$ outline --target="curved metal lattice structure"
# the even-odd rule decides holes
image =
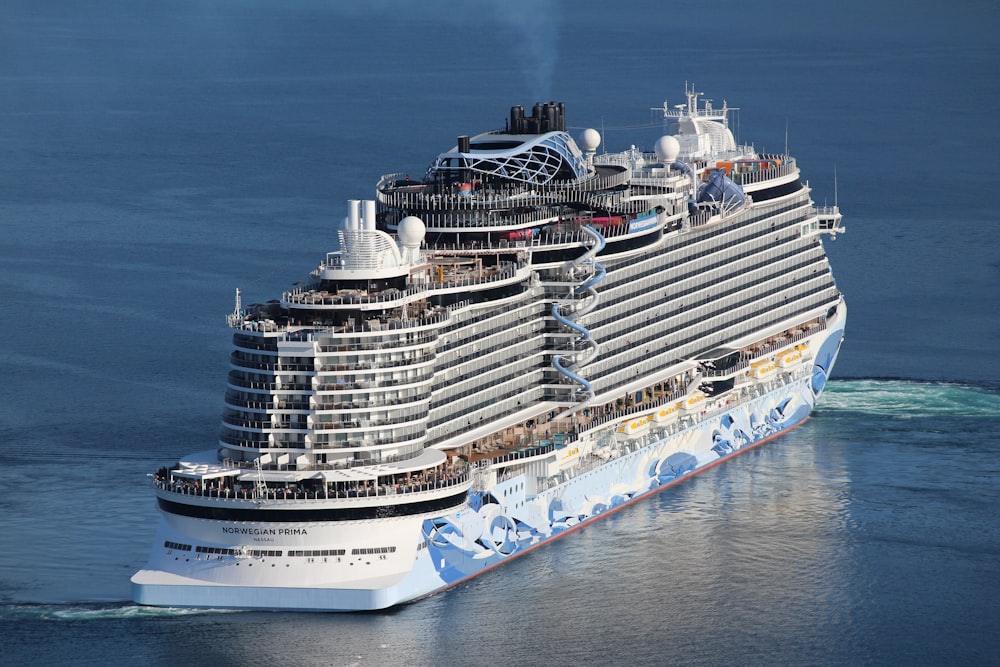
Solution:
[[[578,180],[588,177],[588,170],[585,158],[571,136],[564,132],[551,132],[528,139],[515,147],[507,149],[479,150],[468,152],[451,152],[440,155],[431,169],[438,171],[466,171],[478,178],[491,177],[542,185],[559,180]]]

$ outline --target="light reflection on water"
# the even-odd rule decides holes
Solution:
[[[110,487],[78,475],[63,482],[64,494],[15,494],[5,497],[7,529],[21,538],[0,552],[4,594],[11,603],[0,611],[0,624],[45,627],[55,651],[71,643],[80,659],[107,649],[109,632],[121,654],[149,662],[199,646],[200,663],[277,655],[301,665],[406,664],[478,664],[503,656],[502,664],[666,664],[878,662],[885,656],[932,660],[947,656],[915,641],[929,632],[966,641],[971,650],[987,650],[997,611],[980,595],[983,582],[1000,581],[998,527],[988,521],[997,502],[998,445],[990,421],[914,408],[911,415],[893,415],[900,393],[936,407],[960,390],[987,404],[996,398],[990,391],[937,385],[938,397],[920,383],[895,382],[881,401],[865,404],[873,396],[867,382],[833,382],[814,418],[795,431],[454,589],[388,612],[353,615],[152,611],[129,604],[127,578],[144,561],[156,516],[143,471],[161,463],[145,453],[105,455],[98,461]],[[41,452],[41,461],[11,460],[5,470],[40,489],[58,454]],[[946,615],[920,613],[929,600]]]

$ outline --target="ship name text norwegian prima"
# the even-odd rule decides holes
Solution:
[[[575,139],[567,133],[563,103],[513,107],[503,129],[457,139],[418,179],[399,173],[381,177],[373,201],[351,201],[336,243],[299,287],[266,304],[243,308],[239,293],[229,321],[233,342],[219,443],[159,470],[152,479],[161,519],[148,563],[132,577],[134,600],[156,606],[342,611],[378,609],[414,600],[469,578],[792,428],[807,418],[831,371],[843,337],[847,309],[832,276],[821,238],[841,232],[839,210],[815,206],[794,158],[737,145],[728,125],[729,107],[715,108],[690,91],[685,104],[662,107],[669,129],[650,152],[597,153],[602,136],[590,128]]]

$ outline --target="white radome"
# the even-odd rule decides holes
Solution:
[[[656,154],[659,160],[664,163],[672,163],[676,160],[680,152],[680,145],[678,141],[675,137],[668,135],[664,135],[656,142],[655,149]]]
[[[601,142],[601,134],[594,129],[588,128],[583,131],[580,137],[581,146],[587,151],[596,151]]]
[[[403,247],[412,248],[418,248],[421,244],[425,235],[425,225],[421,219],[415,216],[407,216],[400,221],[398,226],[397,235]]]

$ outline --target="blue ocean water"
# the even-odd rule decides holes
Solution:
[[[0,625],[4,664],[631,664],[995,664],[1000,654],[1000,547],[997,418],[1000,413],[1000,264],[985,166],[1000,133],[989,112],[1000,102],[1000,48],[992,36],[1000,11],[988,3],[832,3],[819,7],[779,0],[709,7],[597,2],[406,3],[384,0],[350,8],[322,1],[228,0],[175,2],[30,3],[14,1],[0,20],[0,297],[7,314],[0,322],[0,492]],[[849,298],[849,329],[835,377],[811,421],[788,435],[459,588],[384,614],[332,615],[189,612],[137,608],[129,602],[128,578],[145,560],[157,518],[145,474],[187,452],[212,446],[218,426],[230,342],[224,320],[238,286],[250,302],[273,298],[312,268],[331,240],[346,199],[369,196],[381,173],[421,170],[458,135],[501,125],[510,105],[565,100],[572,128],[600,128],[610,151],[653,142],[662,130],[648,108],[681,101],[685,81],[739,109],[738,134],[763,150],[790,147],[821,203],[839,197],[849,232],[827,246],[839,285]]]

